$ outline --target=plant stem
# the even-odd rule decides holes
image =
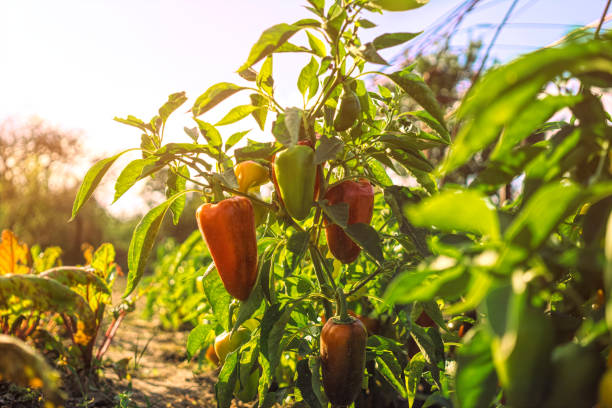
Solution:
[[[385,269],[379,267],[379,268],[364,279],[355,285],[346,295],[346,296],[350,296],[357,292],[359,290],[366,284],[373,279]]]
[[[610,7],[612,0],[608,0],[597,28],[595,33],[595,37],[596,39],[599,38],[599,34],[600,32],[606,17],[608,11]]]

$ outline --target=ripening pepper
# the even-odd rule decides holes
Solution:
[[[225,199],[216,204],[207,203],[200,206],[196,212],[197,223],[207,245],[221,279],[227,291],[235,298],[243,301],[248,298],[257,277],[257,249],[253,206],[250,200],[242,196]]]
[[[337,316],[331,318],[325,323],[320,336],[320,356],[321,360],[323,385],[326,395],[333,406],[349,406],[357,397],[361,388],[365,363],[367,332],[363,324],[359,319],[349,316],[345,322]]]
[[[356,93],[351,90],[349,86],[345,85],[344,86],[338,102],[338,106],[335,113],[333,125],[336,131],[344,131],[352,127],[355,122],[359,117],[361,109],[359,98]]]
[[[311,147],[303,145],[295,145],[279,153],[274,160],[274,175],[280,196],[290,216],[301,221],[309,215],[312,206],[315,189],[316,167],[314,160],[314,152]]]
[[[216,337],[214,343],[214,349],[220,363],[223,364],[228,354],[234,351],[244,343],[250,339],[250,330],[241,326],[236,331],[224,332]]]
[[[315,178],[315,185],[313,197],[313,201],[316,201],[318,198],[320,190],[320,181],[322,170],[321,165],[317,165],[317,168]],[[275,171],[274,170],[274,166],[272,166],[271,175],[270,177],[272,181],[277,192],[280,191],[276,177]],[[312,141],[306,139],[298,141],[298,145],[302,145],[311,147],[314,151],[314,146]],[[284,205],[284,201],[282,199],[279,193],[278,198],[282,205]],[[274,161],[274,158],[271,160]]]
[[[373,213],[374,193],[373,187],[365,178],[358,182],[349,180],[339,183],[328,190],[325,196],[330,205],[342,203],[347,203],[349,207],[349,212],[348,225],[359,223],[369,224],[372,218]],[[359,255],[361,248],[353,241],[349,237],[340,226],[325,220],[326,236],[329,248],[334,257],[345,264],[353,262]]]
[[[234,167],[234,171],[239,187],[239,191],[246,192],[251,188],[258,187],[269,181],[269,173],[267,168],[254,161],[245,161],[238,164]]]

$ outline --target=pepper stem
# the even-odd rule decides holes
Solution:
[[[345,295],[342,288],[338,287],[336,291],[337,314],[339,315],[341,322],[347,322],[351,320],[350,316],[348,314],[348,310]]]

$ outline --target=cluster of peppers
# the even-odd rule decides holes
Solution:
[[[243,196],[235,196],[216,203],[206,203],[199,207],[196,213],[197,222],[223,284],[230,295],[241,301],[247,300],[257,279],[257,258],[256,227],[264,217],[267,209],[255,201]],[[321,165],[315,165],[314,143],[309,140],[302,140],[296,145],[282,151],[272,158],[271,170],[255,161],[242,161],[234,169],[240,192],[248,196],[257,196],[261,185],[271,180],[275,187],[279,204],[293,219],[302,220],[308,217],[314,202],[319,198],[322,175]],[[360,319],[352,316],[341,306],[338,315],[326,320],[320,336],[320,352],[324,390],[333,405],[348,405],[355,400],[360,390],[364,368],[367,331]],[[365,179],[357,181],[347,180],[337,183],[326,191],[324,197],[330,205],[346,203],[349,209],[348,225],[356,223],[370,223],[373,214],[374,192],[372,185]],[[325,231],[329,250],[336,259],[346,264],[356,260],[361,249],[345,232],[341,227],[324,218]],[[228,353],[240,346],[244,332],[232,334],[224,333],[217,338],[213,350],[208,350],[222,363]],[[344,104],[355,103],[350,92],[347,88],[341,99]],[[348,125],[345,117],[336,124],[340,130]]]

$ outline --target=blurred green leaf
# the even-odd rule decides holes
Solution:
[[[494,207],[488,203],[486,197],[477,191],[463,190],[448,190],[423,201],[417,205],[405,207],[404,212],[414,225],[422,227],[434,227],[447,232],[457,231],[470,232],[487,236],[494,240],[499,239],[500,235],[499,221]]]

